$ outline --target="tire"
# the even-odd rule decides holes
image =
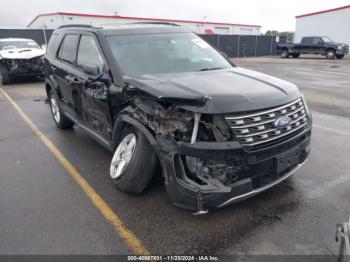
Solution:
[[[300,56],[300,54],[292,54],[292,57],[295,58],[299,58]]]
[[[71,129],[73,126],[75,124],[64,115],[59,107],[58,100],[55,94],[51,89],[49,93],[49,102],[53,119],[56,125],[59,129]]]
[[[110,169],[110,176],[118,188],[123,191],[129,193],[138,194],[142,193],[149,183],[154,175],[157,164],[157,155],[145,136],[137,129],[133,127],[128,127],[123,129],[121,137],[111,162]],[[125,163],[121,164],[123,160]]]
[[[344,55],[336,55],[336,58],[339,59],[343,59],[344,57]]]
[[[281,58],[288,58],[290,55],[289,51],[286,49],[282,49],[280,54]]]
[[[9,75],[8,69],[2,65],[0,65],[0,84],[1,84],[5,85],[10,84],[11,80],[10,76]]]
[[[330,49],[326,51],[326,58],[329,59],[334,59],[336,55],[335,51],[331,49]]]

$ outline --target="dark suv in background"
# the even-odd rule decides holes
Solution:
[[[195,34],[180,26],[155,24],[131,24],[116,26],[67,25],[55,30],[49,44],[45,60],[46,80],[46,89],[55,123],[61,129],[72,128],[74,124],[89,134],[113,153],[110,168],[110,177],[122,191],[140,194],[150,182],[159,162],[169,197],[176,206],[204,213],[208,210],[218,208],[252,196],[277,184],[291,176],[307,159],[310,151],[311,117],[302,94],[294,84],[260,73],[237,67]]]
[[[277,48],[282,58],[287,58],[291,56],[297,58],[302,54],[313,54],[324,55],[328,59],[335,59],[333,58],[341,59],[349,53],[349,47],[347,44],[339,43],[335,42],[328,37],[324,36],[311,36],[307,37],[303,37],[301,40],[301,43],[278,43]]]

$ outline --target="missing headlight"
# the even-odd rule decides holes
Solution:
[[[199,158],[188,156],[185,157],[187,167],[189,171],[193,174],[195,174],[201,169],[202,165],[202,164]]]

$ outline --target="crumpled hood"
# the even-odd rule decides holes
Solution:
[[[17,48],[15,49],[1,50],[0,53],[0,60],[1,58],[10,59],[30,59],[35,57],[42,56],[45,54],[45,51],[41,49],[35,48]]]
[[[124,80],[141,90],[159,99],[181,102],[179,107],[196,112],[207,113],[228,113],[250,111],[269,108],[288,103],[300,97],[300,92],[294,84],[265,74],[242,68],[235,67],[230,69],[188,73],[160,75],[149,75],[136,78],[130,78],[128,77]],[[202,105],[198,105],[198,101],[202,101]]]

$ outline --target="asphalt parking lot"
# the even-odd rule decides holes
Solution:
[[[174,207],[169,202],[161,180],[155,179],[149,189],[140,196],[128,195],[117,190],[109,178],[110,153],[79,130],[62,131],[55,127],[48,105],[44,103],[45,96],[43,83],[32,80],[20,81],[11,85],[1,87],[38,129],[39,133],[34,131],[4,94],[0,92],[0,254],[134,254],[137,246],[153,254],[197,254],[220,255],[245,254],[324,254],[331,255],[337,253],[337,245],[334,239],[336,224],[348,220],[350,213],[350,68],[350,57],[340,60],[328,60],[316,57],[293,59],[281,59],[277,57],[241,58],[233,60],[237,65],[270,74],[297,84],[303,92],[313,113],[314,121],[311,156],[307,164],[298,171],[291,179],[266,192],[255,197],[204,216],[193,216],[191,212]],[[73,177],[43,141],[43,134],[72,165],[80,177]],[[98,202],[79,182],[82,177],[101,199],[103,203]],[[119,220],[110,222],[108,215],[115,215]]]

